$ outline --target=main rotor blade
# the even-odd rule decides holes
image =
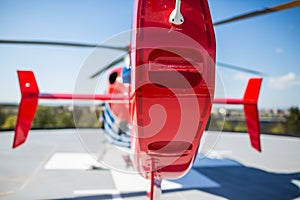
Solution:
[[[224,24],[240,20],[257,16],[269,13],[274,12],[280,11],[292,8],[299,6],[300,6],[300,0],[295,0],[290,2],[289,2],[274,6],[270,7],[260,10],[255,11],[240,15],[234,17],[219,21],[214,23],[215,26]]]
[[[90,48],[103,48],[116,50],[120,50],[128,52],[129,48],[126,46],[121,47],[115,46],[102,45],[83,43],[76,43],[68,42],[50,41],[39,41],[21,40],[0,40],[0,44],[5,44],[24,45],[42,45],[61,46],[73,47]]]
[[[233,65],[220,62],[217,62],[216,64],[221,67],[227,68],[235,70],[244,72],[256,75],[263,76],[267,76],[266,74],[261,72],[245,68]]]
[[[123,62],[125,57],[126,57],[127,53],[123,55],[114,60],[110,63],[104,67],[102,68],[94,74],[90,76],[90,78],[94,78],[110,68],[114,66],[119,63]]]

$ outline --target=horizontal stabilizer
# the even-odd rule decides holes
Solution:
[[[220,104],[240,104],[244,105],[244,109],[245,119],[252,146],[254,148],[260,152],[261,150],[260,133],[259,116],[257,106],[258,99],[262,80],[262,78],[251,78],[248,82],[247,86],[243,99],[214,99],[213,103]]]
[[[18,117],[16,126],[15,131],[15,135],[13,145],[13,149],[19,146],[25,142],[31,127],[37,109],[38,103],[38,99],[43,99],[56,100],[60,99],[65,100],[96,100],[108,102],[128,103],[130,99],[128,95],[118,94],[102,94],[98,95],[92,94],[67,94],[45,93],[40,93],[33,71],[18,71],[18,75],[21,93],[21,101],[19,106]]]

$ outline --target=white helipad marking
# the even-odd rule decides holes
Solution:
[[[112,199],[115,200],[122,200],[122,198],[119,191],[114,189],[110,189],[112,190],[77,190],[73,191],[73,194],[78,195],[112,195]]]
[[[220,185],[197,171],[193,169],[191,169],[188,174],[187,174],[183,177],[179,179],[173,180],[163,180],[162,183],[162,189],[165,190],[180,189],[199,188],[203,188],[220,187]],[[129,192],[146,191],[149,186],[150,182],[150,181],[145,179],[139,175],[135,175],[122,173],[121,172],[111,171],[112,177],[116,187],[120,192]]]
[[[202,188],[211,188],[220,187],[220,185],[216,182],[206,176],[194,169],[191,169],[186,175],[181,178],[173,180],[167,180],[162,182],[162,188],[166,190],[169,189],[169,190],[174,189],[183,189]]]
[[[293,179],[291,182],[297,186],[299,189],[300,187],[300,180]]]
[[[216,151],[217,150],[212,150],[207,156],[208,158],[215,159],[223,159],[224,157],[224,156],[232,154],[232,151],[223,150],[222,152],[222,150]]]
[[[241,164],[233,160],[227,158],[225,157],[230,157],[230,156],[232,153],[232,151],[228,150],[213,150],[206,156],[201,155],[203,154],[198,154],[198,155],[193,166],[193,167],[198,168],[216,167],[233,166],[241,166]]]
[[[115,185],[118,191],[125,192],[144,191],[147,189],[150,182],[142,177],[141,175],[137,174],[129,174],[118,172],[114,170],[111,170],[111,174]]]
[[[95,160],[90,154],[84,153],[55,153],[46,164],[43,169],[50,170],[86,170],[91,169],[92,166],[97,166],[99,168],[100,163]],[[101,167],[105,168],[104,166],[100,166]]]

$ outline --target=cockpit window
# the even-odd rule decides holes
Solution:
[[[110,84],[114,84],[118,76],[118,73],[116,72],[114,72],[110,74],[109,78],[109,82]]]

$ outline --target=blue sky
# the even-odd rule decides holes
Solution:
[[[261,71],[269,75],[264,80],[259,102],[259,108],[287,108],[291,106],[300,106],[300,37],[300,8],[292,9],[215,27],[217,43],[217,60],[223,62]],[[133,0],[50,0],[37,1],[27,0],[0,0],[0,39],[28,39],[99,43],[121,32],[130,30],[133,5]],[[20,97],[16,69],[28,69],[35,71],[41,92],[73,92],[77,76],[83,64],[90,55],[92,50],[86,49],[55,47],[0,45],[0,102],[18,102]],[[275,5],[287,1],[277,0],[248,0],[244,1],[228,0],[223,1],[217,0],[209,0],[213,22],[238,14]],[[238,72],[227,69],[218,68],[217,75],[223,80],[225,91],[227,97],[241,97],[248,78],[253,75]]]

